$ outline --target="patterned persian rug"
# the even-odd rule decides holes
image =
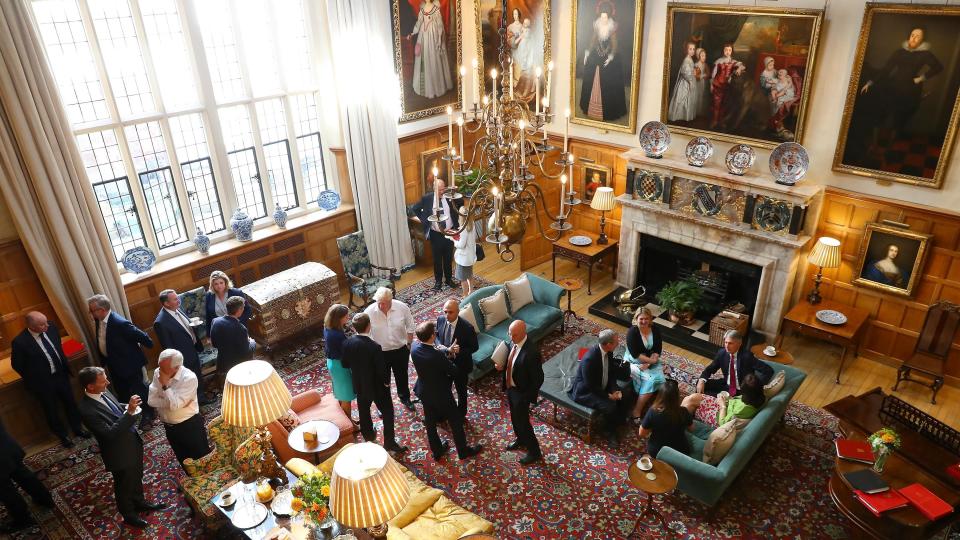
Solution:
[[[579,438],[539,419],[552,417],[552,406],[542,403],[533,422],[544,453],[544,461],[524,468],[517,463],[520,453],[502,449],[512,438],[508,408],[495,376],[481,381],[478,395],[470,395],[468,440],[486,445],[482,455],[461,463],[452,452],[440,464],[430,458],[420,408],[413,412],[397,407],[397,438],[411,449],[401,461],[427,483],[445,490],[455,502],[495,523],[498,538],[561,538],[610,539],[627,538],[646,496],[626,482],[627,467],[645,448],[632,428],[617,448],[610,448],[605,441],[588,445]],[[795,402],[787,408],[786,425],[776,430],[727,492],[726,500],[710,520],[705,506],[680,493],[654,499],[677,538],[845,538],[844,519],[832,504],[826,488],[832,467],[836,420],[823,411]],[[71,450],[55,447],[30,457],[28,463],[52,490],[58,508],[51,513],[32,506],[38,526],[19,534],[16,538],[205,538],[211,536],[190,514],[184,498],[176,489],[177,478],[182,474],[160,426],[145,434],[145,485],[148,497],[170,503],[168,511],[144,515],[151,527],[143,531],[123,529],[112,496],[112,480],[103,468],[95,443],[86,442]],[[306,336],[275,354],[274,363],[293,393],[312,388],[331,391],[319,336]],[[410,304],[418,321],[437,317],[448,292],[434,293],[429,279],[401,291],[398,297]],[[555,332],[543,342],[544,357],[548,359],[584,334],[596,334],[601,327],[587,320],[570,324],[565,335]],[[678,355],[666,354],[665,359],[686,391],[702,366]],[[665,538],[662,530],[642,524],[632,538]],[[217,406],[209,405],[202,411],[208,420],[217,415]]]

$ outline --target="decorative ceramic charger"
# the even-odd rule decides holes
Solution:
[[[776,147],[771,153],[769,159],[769,168],[775,179],[777,184],[794,185],[804,176],[808,169],[809,165],[809,157],[807,152],[803,146],[794,142],[784,142]]]
[[[341,201],[341,197],[337,192],[330,190],[325,190],[319,193],[317,201],[320,208],[324,210],[331,211],[339,207]]]
[[[757,155],[751,146],[743,144],[736,144],[730,148],[725,157],[725,165],[730,172],[735,175],[743,175],[754,163]]]
[[[264,521],[270,511],[262,503],[254,503],[238,507],[235,511],[232,517],[231,522],[235,527],[242,530],[255,527]]]
[[[660,159],[671,143],[671,137],[667,126],[661,122],[657,121],[650,121],[642,126],[639,136],[640,144],[648,157]]]
[[[818,310],[815,315],[818,320],[827,324],[836,325],[841,325],[847,322],[847,317],[841,312],[834,310]]]
[[[121,262],[124,268],[137,274],[145,272],[152,268],[156,261],[156,257],[152,251],[145,247],[139,246],[127,250],[122,257]]]
[[[693,166],[702,167],[713,154],[713,145],[706,137],[698,136],[690,140],[686,147],[685,153],[688,163]]]
[[[592,239],[586,236],[577,235],[579,236],[572,236],[569,240],[570,244],[577,246],[587,246],[592,243]]]

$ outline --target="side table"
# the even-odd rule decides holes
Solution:
[[[597,244],[600,235],[581,230],[571,230],[563,235],[560,239],[553,243],[552,254],[553,281],[556,282],[556,257],[561,257],[580,262],[586,263],[588,267],[588,295],[592,294],[591,288],[592,276],[592,269],[595,263],[610,255],[614,255],[612,266],[614,278],[616,274],[616,254],[618,250],[618,240],[611,240],[606,244]],[[569,240],[575,236],[584,236],[591,239],[591,244],[584,246],[572,245]]]
[[[632,486],[647,493],[647,502],[628,537],[632,534],[646,515],[653,515],[669,535],[670,530],[662,514],[653,507],[653,495],[671,493],[677,486],[678,478],[674,468],[670,464],[656,459],[652,459],[653,467],[650,471],[642,471],[637,465],[636,461],[632,462],[628,470],[628,477]],[[651,479],[647,474],[653,474]]]
[[[764,343],[762,344],[754,345],[750,350],[755,357],[761,360],[768,360],[777,362],[786,365],[792,365],[794,362],[794,357],[790,352],[778,348],[775,356],[768,355],[763,351],[769,344]]]
[[[583,281],[577,278],[567,277],[559,280],[557,284],[566,291],[568,302],[567,308],[564,313],[561,324],[561,334],[565,333],[565,323],[568,316],[572,316],[576,320],[583,319],[574,312],[571,307],[572,293],[583,288]]]
[[[299,425],[288,434],[288,443],[290,447],[299,452],[312,455],[313,464],[318,464],[318,457],[319,453],[333,446],[338,441],[340,434],[339,428],[332,422],[325,420],[311,420],[303,423]],[[304,440],[303,436],[304,432],[316,430],[318,441],[308,442]]]
[[[791,331],[810,337],[841,346],[841,355],[835,382],[839,384],[847,349],[853,347],[855,356],[858,350],[860,339],[865,329],[870,313],[865,309],[854,307],[830,300],[825,299],[820,303],[812,305],[805,301],[801,301],[791,308],[783,318],[781,332],[776,338],[775,347],[779,350],[786,334]],[[839,325],[831,325],[823,322],[816,318],[816,312],[821,310],[834,310],[842,313],[848,318],[846,323]]]

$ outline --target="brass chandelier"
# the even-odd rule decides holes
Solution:
[[[443,158],[453,182],[444,190],[443,195],[454,209],[462,201],[460,213],[463,218],[458,229],[444,232],[450,236],[460,234],[472,219],[486,224],[485,242],[495,244],[502,260],[509,263],[516,257],[511,247],[525,236],[528,219],[533,218],[540,235],[552,242],[558,240],[564,231],[572,228],[569,219],[571,208],[580,203],[572,184],[574,156],[567,152],[570,112],[567,108],[563,151],[553,163],[557,168],[552,172],[547,171],[547,154],[559,148],[550,145],[545,127],[553,118],[549,95],[541,97],[540,84],[543,71],[537,66],[535,79],[534,110],[530,109],[529,97],[514,92],[512,59],[507,45],[506,0],[502,0],[502,15],[499,29],[500,43],[498,50],[499,69],[490,70],[493,91],[491,96],[484,94],[479,104],[474,100],[473,106],[458,117],[459,153],[453,144],[453,108],[448,106],[448,148]],[[559,214],[555,216],[548,211],[543,188],[536,181],[532,170],[538,170],[543,179],[561,179]],[[464,154],[464,130],[469,134],[482,133],[474,143],[469,160]],[[448,218],[436,202],[432,214],[427,218],[432,222],[444,222]],[[541,225],[540,210],[552,221],[547,230]],[[466,70],[461,65],[459,74],[464,77]],[[433,169],[434,177],[439,179],[438,170]],[[482,76],[477,82],[483,90]],[[548,82],[552,66],[552,61],[548,69]]]

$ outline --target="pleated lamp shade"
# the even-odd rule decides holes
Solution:
[[[365,442],[348,447],[341,452],[334,464],[331,479],[329,507],[334,518],[343,525],[350,527],[366,528],[381,525],[398,515],[405,506],[409,498],[409,487],[406,479],[398,465],[382,446],[370,442]]]
[[[590,207],[595,210],[606,211],[613,211],[615,204],[615,200],[613,188],[605,186],[596,189],[594,196],[591,202]]]
[[[840,241],[830,237],[820,237],[811,252],[808,261],[811,264],[825,268],[838,268],[841,264],[841,260]]]
[[[260,360],[251,360],[236,365],[227,373],[221,407],[223,420],[229,425],[244,427],[258,427],[263,426],[279,418],[289,410],[292,400],[290,392],[270,363]]]

